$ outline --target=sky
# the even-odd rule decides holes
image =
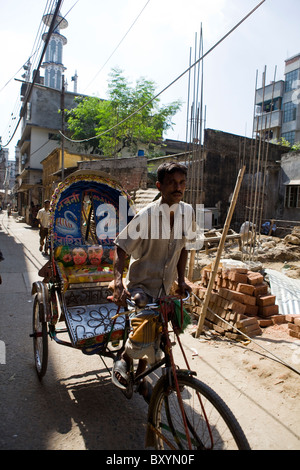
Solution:
[[[69,91],[73,91],[72,76],[78,71],[78,92],[107,99],[107,85],[111,69],[117,67],[123,70],[124,76],[133,84],[141,77],[155,81],[157,94],[162,91],[188,68],[191,47],[193,59],[195,52],[195,34],[198,42],[201,24],[203,33],[203,53],[207,52],[246,15],[259,4],[259,0],[64,0],[60,13],[68,20],[68,27],[60,32],[69,40],[63,51],[63,62],[66,68],[65,75]],[[299,26],[300,0],[266,0],[247,20],[206,56],[203,62],[203,104],[206,109],[205,127],[248,137],[252,136],[255,84],[258,75],[258,86],[262,85],[262,73],[267,66],[267,84],[274,79],[284,80],[284,61],[300,52],[300,30]],[[24,71],[22,67],[31,55],[46,6],[53,3],[45,0],[0,0],[0,43],[1,57],[0,80],[0,134],[3,146],[7,143],[16,123],[15,117],[20,103],[20,80]],[[173,118],[174,126],[163,137],[178,140],[186,140],[188,88],[188,73],[160,95],[160,104],[168,104],[176,100],[182,101],[181,111]],[[8,146],[10,153],[9,158],[14,159],[14,148],[21,135],[21,126]]]

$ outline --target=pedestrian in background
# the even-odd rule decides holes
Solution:
[[[44,207],[38,211],[38,213],[36,217],[39,222],[40,232],[40,246],[39,250],[43,252],[44,241],[45,243],[45,250],[44,252],[47,256],[48,252],[48,235],[50,219],[50,210],[49,212],[50,205],[50,201],[45,199],[44,203]]]

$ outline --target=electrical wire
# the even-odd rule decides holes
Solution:
[[[48,4],[49,4],[49,0],[47,0],[46,4],[39,26],[34,43],[33,44],[31,55],[31,57],[33,56],[40,47],[41,41],[42,36],[46,26],[43,21],[43,17],[47,14],[47,11],[51,11],[52,9],[52,5],[49,5],[49,8],[47,9]],[[36,42],[38,44],[35,46]],[[53,4],[53,0],[52,0],[52,4]],[[40,31],[41,29],[41,33]]]
[[[18,109],[12,112],[10,116],[15,116],[11,120],[7,126],[8,132],[7,130],[8,135],[6,139],[7,142],[2,146],[5,147],[11,142],[17,130],[22,118],[20,115],[22,106],[20,102],[18,97],[17,101],[18,103]],[[31,61],[32,57],[36,55],[41,46],[42,42],[41,41],[43,33],[46,28],[46,24],[40,35],[40,39],[39,44],[35,50],[30,56],[28,60],[22,66],[22,68]],[[52,0],[49,6],[49,0],[47,0],[46,6],[44,10],[44,14],[47,14],[51,12],[56,1],[57,0]],[[15,120],[17,115],[20,116],[12,135],[10,129],[12,120]],[[6,87],[15,76],[14,76],[5,84],[1,91]],[[37,33],[32,50],[34,50],[34,46],[37,41],[38,33]],[[38,30],[38,32],[41,28],[42,20],[41,20]],[[33,60],[33,69],[35,66]],[[26,97],[23,101],[26,103]],[[22,69],[20,67],[19,71]],[[16,108],[16,104],[15,106],[14,110]],[[47,8],[48,5],[48,10]]]
[[[48,140],[38,148],[34,151],[30,153],[30,157],[31,157],[38,152],[43,148],[50,143],[51,143],[51,139]]]
[[[44,47],[43,52],[39,60],[39,64],[36,67],[35,72],[35,76],[31,85],[27,91],[27,93],[24,99],[24,103],[22,108],[20,112],[19,111],[20,116],[12,135],[13,136],[8,136],[8,141],[2,147],[6,147],[12,140],[18,128],[24,113],[22,115],[22,110],[24,110],[28,100],[38,72],[41,64],[42,59],[46,50],[46,45],[49,42],[52,31],[50,35],[49,34],[50,29],[49,29],[47,38]],[[49,0],[48,0],[44,12],[44,16],[53,12],[54,6],[58,4],[58,0],[52,0],[52,1],[47,10],[47,5],[49,4]],[[40,50],[42,43],[42,37],[47,27],[46,24],[39,35],[39,44],[36,49],[34,53],[30,56],[29,60]],[[67,12],[64,17],[66,17],[80,0],[77,0]],[[60,5],[59,11],[64,0],[61,0]],[[42,19],[38,30],[39,32],[42,21]],[[18,108],[21,109],[21,103]],[[63,19],[57,24],[59,25]],[[36,38],[34,44],[35,44],[37,40]],[[11,78],[7,84],[12,80]],[[34,45],[33,47],[32,51],[34,49]],[[36,37],[37,39],[38,32]]]
[[[0,90],[0,94],[6,87],[16,76],[30,60],[34,57],[38,50],[39,50],[40,46],[36,47],[35,46],[39,32],[40,29],[43,22],[41,19],[40,23],[32,49],[31,55],[29,57],[26,61],[18,70],[5,84]],[[43,17],[46,13],[47,9],[47,5],[49,1],[50,0],[47,0],[47,2],[46,6],[44,10]],[[42,36],[42,32],[41,31],[40,37]]]
[[[231,29],[220,39],[205,53],[176,78],[163,89],[156,95],[145,103],[138,109],[121,121],[109,129],[101,133],[89,138],[79,140],[75,140],[68,137],[59,131],[62,136],[67,140],[71,142],[78,143],[82,143],[87,142],[106,134],[110,132],[118,127],[130,119],[141,111],[147,106],[154,101],[161,95],[178,81],[206,57],[219,45],[239,27],[243,23],[267,0],[263,0],[258,4]]]
[[[147,1],[147,2],[128,30],[122,38],[116,47],[110,55],[99,71],[96,74],[89,84],[87,85],[86,89],[86,91],[89,87],[101,72],[114,54],[120,46],[127,36],[140,17],[147,6],[150,2],[150,0]]]
[[[3,86],[0,90],[0,93],[6,88],[11,81],[15,78],[17,74],[21,71],[28,61],[26,61],[17,71]],[[27,59],[30,60],[32,56]]]
[[[29,100],[33,87],[41,64],[53,31],[54,29],[56,18],[60,9],[63,0],[57,0],[57,3],[53,15],[51,23],[44,46],[43,51],[40,57],[38,66],[34,74],[33,80],[30,84],[30,85],[26,91],[26,94],[24,98],[24,102],[20,112],[20,114],[18,122],[10,139],[5,145],[6,146],[11,142],[25,113],[26,108],[28,100]]]

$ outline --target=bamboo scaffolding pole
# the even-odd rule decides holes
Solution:
[[[268,129],[269,133],[271,131],[272,119],[274,103],[274,99],[275,89],[276,80],[277,66],[275,66],[274,76],[273,83],[272,92],[271,107],[271,111],[269,117],[269,124]],[[269,153],[270,137],[271,137],[269,134],[267,145],[264,164],[264,174],[263,183],[262,194],[264,198],[264,196],[266,184],[267,170],[267,166]],[[262,200],[259,221],[259,227],[261,227],[262,223],[264,204],[264,200]],[[261,234],[259,231],[259,241],[261,238]]]
[[[188,96],[187,107],[187,111],[186,130],[186,152],[188,149],[188,140],[189,122],[190,103],[190,96],[191,78],[191,70],[189,70],[188,81]],[[192,48],[190,48],[189,64],[189,68],[191,68],[191,60]]]
[[[186,161],[188,164],[188,172],[189,188],[186,192],[186,202],[190,203],[195,208],[202,196],[203,168],[202,140],[203,124],[203,61],[200,60],[203,53],[203,41],[202,22],[200,28],[199,41],[197,32],[195,33],[194,54],[194,60],[198,65],[194,69],[193,75],[189,70],[188,85],[188,94],[187,113],[186,134],[187,146],[190,150],[189,157]],[[189,62],[191,65],[192,53],[192,48],[190,48],[190,55]]]
[[[263,116],[257,116],[256,127],[255,143],[250,163],[249,174],[251,177],[251,184],[250,191],[248,195],[249,198],[246,205],[248,210],[248,216],[245,220],[249,220],[250,224],[247,234],[247,240],[245,240],[245,245],[246,251],[243,258],[249,260],[253,258],[253,241],[256,237],[256,210],[258,190],[258,186],[260,163],[262,138]],[[263,91],[262,102],[262,110],[264,107],[265,86],[266,74],[266,65],[263,73],[262,86]],[[257,88],[258,72],[257,70],[256,79],[256,90]],[[254,124],[253,126],[253,134],[254,132]],[[256,103],[256,97],[255,99],[255,105]],[[256,178],[254,177],[256,172]]]
[[[198,143],[198,155],[197,176],[196,199],[196,204],[202,204],[203,180],[202,176],[203,158],[203,144],[202,140],[203,116],[203,61],[201,64],[201,70],[200,68],[200,64],[199,62],[198,77],[198,84],[200,80],[200,95],[199,112],[198,133],[197,137]],[[203,41],[202,24],[201,22],[200,34],[199,53],[199,58],[203,53]],[[201,71],[201,76],[199,75]]]
[[[189,267],[188,274],[188,278],[192,283],[193,279],[194,267],[195,262],[196,250],[191,250],[190,253]]]
[[[261,188],[261,183],[262,175],[261,171],[262,163],[263,156],[262,155],[264,148],[264,141],[262,140],[263,126],[263,114],[261,117],[261,123],[259,137],[259,144],[257,161],[256,174],[256,180],[254,194],[254,198],[252,218],[252,227],[251,234],[252,234],[250,242],[250,259],[253,259],[255,246],[257,226],[257,214],[259,213],[258,208],[259,199]],[[264,109],[265,101],[266,83],[266,79],[267,67],[265,66],[263,77],[263,85],[262,108],[262,112]]]
[[[253,195],[254,174],[256,153],[257,153],[257,142],[258,128],[259,118],[257,115],[256,126],[255,130],[255,119],[256,111],[255,113],[256,105],[256,93],[258,81],[258,69],[256,72],[255,95],[254,103],[253,120],[253,124],[251,145],[250,154],[250,160],[249,165],[248,174],[251,179],[247,181],[246,200],[245,221],[250,221],[251,217],[251,206]],[[247,240],[244,241],[245,247],[245,251],[242,258],[247,258],[249,252],[248,248],[249,234],[248,230],[247,236]],[[253,139],[255,135],[255,140]]]
[[[236,204],[245,171],[245,165],[240,170],[238,175],[236,184],[230,206],[228,212],[223,230],[215,260],[211,275],[208,286],[206,292],[199,319],[196,332],[196,337],[199,337],[202,331],[207,310],[213,286],[219,265],[221,257],[224,247],[229,228]]]

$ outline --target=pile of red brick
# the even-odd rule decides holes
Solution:
[[[275,304],[276,298],[268,293],[268,285],[264,280],[263,274],[251,271],[246,268],[219,268],[212,290],[205,321],[205,324],[210,328],[233,339],[239,339],[240,335],[235,328],[251,337],[262,333],[261,327],[269,326],[275,322],[275,317],[282,317],[277,319],[277,324],[283,316],[278,315],[278,305]],[[192,286],[194,293],[203,301],[211,274],[210,268],[204,268],[202,272],[201,284]],[[195,301],[194,311],[197,315],[201,313],[201,308],[199,302]],[[216,317],[215,312],[221,319]]]
[[[288,334],[292,337],[299,339],[300,339],[300,314],[289,314],[287,315],[286,316],[286,320],[288,323]]]

